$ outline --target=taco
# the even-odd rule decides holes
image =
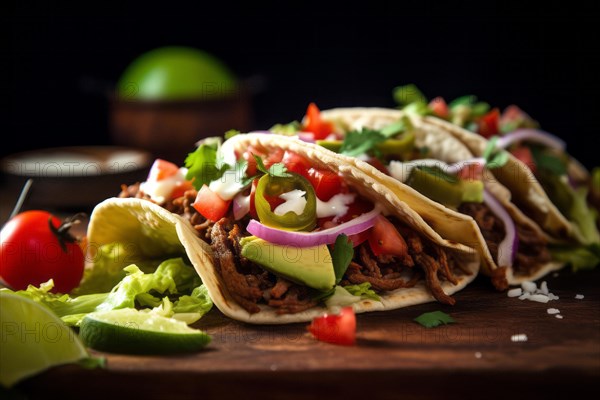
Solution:
[[[422,123],[420,117],[397,110],[378,108],[342,108],[318,112],[312,104],[303,122],[297,129],[318,133],[313,138],[318,144],[347,155],[354,156],[354,164],[394,191],[399,197],[420,214],[442,237],[474,247],[481,256],[483,273],[491,276],[495,286],[500,289],[529,280],[534,280],[564,266],[564,262],[552,259],[548,246],[553,240],[538,225],[511,202],[511,193],[485,169],[489,160],[474,158],[468,147],[444,130]],[[455,221],[460,217],[470,220],[473,224],[458,227]],[[451,213],[456,216],[452,221],[444,216]],[[439,215],[434,215],[434,210],[439,210]],[[300,136],[310,135],[304,131]]]
[[[559,240],[583,246],[596,253],[600,242],[600,236],[597,225],[597,210],[589,201],[588,191],[596,192],[588,170],[566,151],[566,143],[559,138],[539,129],[539,124],[517,106],[511,105],[502,112],[497,108],[491,109],[487,103],[478,101],[475,96],[463,96],[447,104],[440,96],[426,105],[424,97],[413,85],[395,88],[395,96],[409,101],[404,110],[421,113],[424,123],[436,126],[453,135],[464,143],[477,156],[482,155],[492,140],[494,147],[507,150],[510,155],[506,164],[493,171],[495,177],[512,191],[514,202],[547,232]],[[407,90],[414,95],[408,97],[400,95]],[[598,257],[591,258],[592,265],[598,263]]]
[[[235,136],[221,144],[204,142],[186,160],[187,170],[161,160],[154,164],[146,183],[124,186],[120,198],[109,199],[97,206],[91,216],[88,240],[96,247],[115,241],[129,240],[138,252],[155,258],[162,254],[185,253],[206,285],[215,305],[226,315],[240,321],[261,324],[275,324],[308,321],[328,310],[351,304],[356,312],[383,311],[437,300],[445,304],[455,304],[454,294],[475,278],[480,264],[477,253],[465,245],[443,239],[421,216],[376,179],[349,163],[349,159],[315,145],[276,135],[245,134]],[[189,188],[190,179],[196,188]]]

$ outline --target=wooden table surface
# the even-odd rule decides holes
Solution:
[[[453,307],[433,303],[392,311],[357,315],[357,345],[352,347],[338,346],[315,341],[306,331],[306,323],[283,326],[251,326],[227,319],[215,309],[195,325],[211,334],[214,340],[203,352],[168,357],[115,355],[95,353],[106,357],[106,369],[88,370],[75,366],[57,367],[21,384],[20,389],[32,398],[47,398],[48,393],[58,393],[84,399],[134,396],[141,399],[156,398],[231,398],[292,399],[318,396],[324,398],[425,398],[564,398],[574,392],[596,391],[600,377],[600,270],[576,274],[566,271],[546,278],[550,291],[561,298],[546,304],[519,300],[494,291],[486,280],[480,278],[456,296],[457,304]],[[452,315],[458,323],[427,330],[412,321],[418,314],[440,309]],[[528,342],[511,342],[511,335],[527,334]],[[563,320],[547,313],[547,308],[559,308]],[[575,300],[575,294],[583,294],[585,299]]]

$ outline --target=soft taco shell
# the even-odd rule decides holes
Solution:
[[[133,244],[141,256],[158,257],[162,254],[170,256],[178,252],[187,256],[207,287],[214,304],[224,314],[239,321],[258,324],[283,324],[309,321],[327,311],[325,307],[315,307],[300,313],[279,315],[270,307],[261,304],[261,311],[254,314],[249,313],[232,299],[215,268],[212,249],[196,235],[194,229],[188,221],[147,200],[114,198],[106,200],[95,208],[91,216],[88,235],[91,248],[118,241]],[[473,249],[458,243],[445,240],[434,230],[412,209],[385,186],[364,172],[333,153],[314,145],[306,144],[297,140],[275,135],[250,134],[234,136],[229,142],[236,150],[243,150],[251,145],[269,149],[280,149],[293,151],[313,161],[313,165],[340,173],[360,194],[378,204],[387,212],[394,215],[436,244],[447,248],[469,274],[457,273],[458,285],[442,280],[442,288],[450,296],[462,289],[475,278],[479,268],[479,257]],[[433,297],[422,281],[412,288],[404,288],[383,294],[380,302],[366,299],[353,304],[354,312],[384,311],[434,301]]]
[[[576,241],[585,245],[586,241],[577,227],[566,218],[551,201],[542,187],[529,168],[509,153],[509,160],[504,166],[493,170],[494,176],[504,185],[510,189],[515,199],[524,209],[544,230],[557,239],[565,241]],[[488,141],[481,136],[444,120],[433,117],[421,117],[424,124],[435,126],[451,134],[462,142],[477,156],[482,155],[487,145]],[[585,168],[572,158],[567,169],[579,179],[583,181],[589,179],[589,174]]]
[[[380,108],[340,108],[321,111],[321,118],[333,122],[343,131],[362,128],[381,129],[407,115],[415,127],[415,140],[418,147],[428,147],[433,158],[449,163],[460,162],[474,157],[471,150],[454,136],[433,124],[426,124],[422,117],[407,114],[399,110]],[[446,239],[469,245],[480,253],[482,262],[482,272],[490,276],[498,268],[475,221],[471,217],[452,210],[424,196],[393,178],[381,173],[370,165],[358,159],[353,159],[353,163],[389,187],[412,208],[423,215],[430,215],[431,219],[424,217],[429,224]],[[485,186],[505,208],[515,222],[528,227],[551,243],[555,241],[513,203],[511,192],[496,180],[492,174],[486,174]],[[508,269],[506,273],[507,282],[512,285],[528,280],[534,280],[552,271],[563,267],[564,263],[551,262],[544,265],[531,275],[514,275],[512,270]],[[446,218],[443,213],[455,215],[453,219]],[[432,210],[444,211],[433,217]],[[458,218],[465,220],[457,225]]]

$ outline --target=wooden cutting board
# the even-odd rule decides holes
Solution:
[[[561,298],[546,304],[519,300],[493,290],[487,280],[480,278],[456,296],[457,304],[453,307],[433,303],[392,311],[357,315],[357,346],[346,347],[317,342],[306,332],[306,324],[282,326],[252,326],[229,320],[215,309],[195,325],[213,335],[213,342],[201,353],[166,357],[99,354],[107,358],[104,370],[87,370],[77,366],[57,367],[21,384],[19,388],[31,398],[48,398],[48,393],[58,393],[62,397],[87,398],[195,398],[278,399],[315,398],[402,398],[560,398],[596,390],[600,377],[600,270],[575,274],[565,271],[545,279],[551,291]],[[426,330],[412,320],[422,313],[441,309],[456,319],[456,324]],[[511,335],[526,334],[527,342],[512,342]],[[547,313],[547,308],[559,308],[563,320]],[[584,294],[584,300],[575,299],[576,294]]]

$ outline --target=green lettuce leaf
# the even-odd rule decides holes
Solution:
[[[94,259],[94,268],[89,268],[84,271],[84,275],[80,284],[71,294],[78,295],[109,292],[116,284],[124,278],[126,274],[123,268],[134,263],[139,266],[142,264],[153,264],[155,268],[160,262],[151,263],[144,262],[136,255],[137,249],[133,246],[128,246],[122,243],[111,243],[99,247]]]
[[[76,297],[72,297],[67,294],[57,294],[50,292],[54,285],[53,279],[46,282],[37,287],[30,284],[26,290],[14,291],[15,294],[25,297],[44,305],[54,312],[58,316],[69,325],[74,325],[88,313],[95,311],[96,307],[104,302],[108,297],[109,293],[88,294]],[[11,291],[8,289],[2,289],[6,291]]]
[[[331,253],[333,266],[334,268],[336,279],[336,284],[341,281],[354,255],[354,250],[352,242],[345,234],[340,234],[336,239],[333,250]]]
[[[551,254],[553,259],[563,262],[570,266],[574,272],[581,270],[594,269],[600,262],[600,245],[596,244],[576,247],[570,246],[554,246],[549,248]]]
[[[124,278],[114,287],[105,301],[97,307],[97,311],[104,311],[123,308],[134,308],[136,300],[143,306],[157,307],[162,301],[162,297],[158,297],[155,295],[172,294],[176,294],[184,292],[190,292],[201,283],[200,279],[195,270],[191,267],[185,264],[181,258],[175,258],[167,260],[160,264],[154,273],[145,274],[135,265],[131,265],[123,269],[129,274]]]
[[[302,127],[301,123],[297,121],[294,121],[287,124],[276,124],[269,129],[271,132],[282,135],[291,136],[301,131]]]

